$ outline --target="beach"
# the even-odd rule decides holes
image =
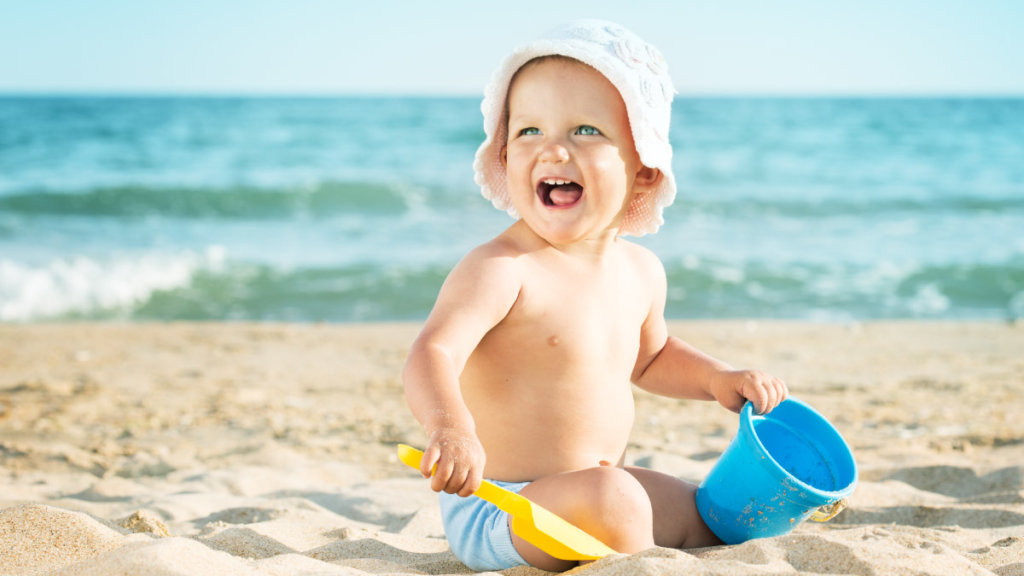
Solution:
[[[436,498],[418,474],[397,462],[395,444],[423,445],[425,437],[405,405],[399,373],[417,324],[211,323],[81,323],[0,324],[0,574],[298,575],[303,574],[468,574],[444,541]],[[834,323],[729,320],[672,322],[670,332],[737,366],[763,368],[784,378],[795,395],[828,417],[852,447],[861,475],[848,509],[828,523],[801,523],[789,535],[692,551],[657,549],[633,555],[615,555],[573,570],[586,575],[685,573],[690,574],[1024,574],[1024,325],[1004,322],[900,321]],[[738,417],[713,403],[664,399],[636,391],[637,417],[626,461],[700,482],[732,439]],[[505,571],[516,576],[544,574],[530,567]]]

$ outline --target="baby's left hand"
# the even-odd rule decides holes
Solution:
[[[764,372],[753,370],[735,370],[722,372],[719,377],[711,386],[710,392],[719,403],[734,412],[740,412],[747,400],[753,403],[755,411],[759,414],[766,414],[787,398],[788,392],[787,386],[782,380]]]

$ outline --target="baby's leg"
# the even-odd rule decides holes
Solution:
[[[652,505],[643,485],[631,474],[620,468],[603,466],[538,479],[522,489],[521,494],[585,531],[620,553],[634,553],[654,547],[652,524]],[[552,571],[565,571],[576,563],[555,559],[513,534],[513,543],[523,558],[536,567]]]
[[[650,498],[653,508],[654,541],[659,546],[671,548],[692,548],[723,544],[704,523],[697,510],[695,500],[696,486],[673,476],[647,469],[627,466],[626,470],[636,478],[643,486]]]

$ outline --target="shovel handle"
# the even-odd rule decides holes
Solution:
[[[486,480],[483,480],[481,486],[474,494],[484,500],[493,503],[499,508],[508,512],[508,507],[506,503],[509,496],[514,494]],[[398,458],[404,463],[412,468],[419,469],[424,453],[420,450],[404,444],[398,444]]]
[[[419,469],[424,454],[422,451],[405,444],[398,444],[397,451],[399,459],[406,465],[415,469]],[[435,471],[433,468],[431,474]]]

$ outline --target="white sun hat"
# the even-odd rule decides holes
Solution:
[[[664,58],[658,50],[622,26],[610,22],[595,20],[580,20],[560,26],[537,40],[514,50],[494,73],[486,89],[481,107],[484,118],[485,140],[478,149],[474,161],[475,181],[481,188],[482,195],[514,218],[519,218],[508,192],[505,168],[501,160],[501,151],[507,140],[506,102],[510,82],[518,70],[529,61],[542,56],[565,56],[587,64],[601,73],[616,87],[625,104],[636,149],[643,165],[660,170],[663,175],[660,185],[648,193],[637,195],[629,207],[620,229],[620,234],[639,236],[656,232],[663,222],[663,209],[674,201],[676,186],[671,166],[672,150],[669,140],[671,105],[675,92]]]

